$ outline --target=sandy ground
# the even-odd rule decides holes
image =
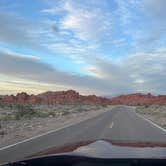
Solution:
[[[3,147],[32,137],[38,135],[42,134],[46,132],[60,128],[64,126],[80,122],[81,121],[94,117],[106,111],[110,110],[113,106],[109,106],[106,108],[101,109],[97,110],[94,110],[82,112],[73,112],[69,114],[61,116],[60,115],[57,117],[48,117],[42,118],[36,117],[29,120],[27,119],[15,120],[5,121],[1,122],[1,132],[3,128],[3,130],[5,133],[1,135],[0,136],[0,147]]]
[[[86,109],[89,111],[76,111],[68,110],[68,114],[61,115],[63,114],[58,114],[58,116],[52,117],[53,116],[45,117],[35,117],[31,119],[11,120],[1,121],[0,126],[0,147],[3,147],[32,137],[38,135],[42,134],[49,131],[58,129],[67,125],[73,124],[96,116],[106,111],[110,110],[115,106],[109,106],[94,110],[90,108]],[[166,106],[150,105],[152,106],[136,106],[136,112],[140,114],[146,118],[151,120],[162,127],[166,129]]]
[[[150,105],[152,106],[137,106],[136,108],[136,112],[141,114],[142,115],[146,118],[151,120],[160,126],[166,129],[166,106],[154,105]]]

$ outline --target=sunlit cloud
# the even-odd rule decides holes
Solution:
[[[161,0],[157,1],[153,0],[114,0],[110,1],[106,0],[87,0],[81,1],[63,0],[61,1],[47,1],[38,2],[40,7],[32,9],[28,6],[32,13],[27,15],[23,10],[16,10],[16,8],[9,4],[5,8],[5,4],[1,5],[0,10],[1,27],[0,30],[0,73],[11,78],[13,81],[3,80],[2,75],[0,81],[1,93],[7,93],[25,90],[26,91],[36,93],[46,90],[73,89],[88,93],[95,93],[105,95],[114,95],[123,93],[144,92],[151,92],[157,94],[164,94],[166,90],[165,87],[166,81],[165,77],[166,69],[166,51],[165,53],[166,43],[165,0]],[[24,8],[24,2],[20,7]],[[34,12],[37,17],[33,17]],[[39,82],[40,87],[36,86]],[[59,70],[58,65],[62,67]]]
[[[166,91],[165,86],[166,81],[165,77],[166,67],[166,53],[163,49],[163,51],[147,54],[140,53],[140,54],[133,55],[125,59],[118,64],[107,60],[97,59],[90,63],[95,67],[87,69],[88,75],[86,76],[72,75],[74,74],[59,71],[48,65],[43,63],[39,60],[34,59],[30,59],[26,57],[15,56],[14,53],[11,54],[3,52],[0,53],[0,61],[3,63],[0,67],[0,73],[4,75],[13,76],[17,78],[37,82],[41,84],[47,84],[59,86],[67,88],[78,89],[84,92],[89,90],[92,92],[97,92],[100,94],[110,94],[114,95],[116,94],[134,92],[138,90],[144,92],[148,92],[150,91],[156,94],[159,93],[163,93]]]

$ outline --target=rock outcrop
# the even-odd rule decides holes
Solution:
[[[154,96],[149,93],[147,94],[136,93],[136,94],[123,95],[116,97],[112,98],[111,100],[111,104],[119,104],[134,105],[151,105],[155,104],[164,105],[166,104],[166,95],[162,95]]]
[[[20,104],[18,105],[28,104],[32,105],[39,104],[44,104],[48,105],[57,104],[80,104],[78,103],[85,104],[109,104],[110,102],[110,100],[102,97],[98,97],[94,95],[85,96],[81,95],[77,92],[73,90],[70,90],[66,91],[48,92],[36,95],[29,95],[26,93],[25,92],[19,93],[15,96],[14,95],[8,96],[10,95],[2,96],[0,98],[0,103],[3,104]]]
[[[0,104],[17,104],[21,105],[28,104],[32,105],[39,104],[51,105],[56,104],[113,104],[136,105],[148,105],[157,104],[162,105],[166,104],[166,95],[162,95],[154,96],[149,93],[147,94],[136,93],[136,94],[123,95],[109,99],[103,97],[99,97],[95,95],[84,96],[73,90],[69,90],[67,91],[63,91],[51,92],[51,91],[43,93],[36,95],[29,95],[25,92],[19,93],[16,95],[10,95],[0,96]]]

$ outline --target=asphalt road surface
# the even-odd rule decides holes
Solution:
[[[36,137],[16,144],[2,148],[0,148],[0,164],[7,162],[23,159],[24,158],[52,147],[58,147],[62,146],[67,143],[75,143],[81,141],[89,140],[104,139],[109,139],[114,141],[123,142],[145,142],[166,143],[166,131],[147,120],[135,113],[132,107],[122,106],[117,106],[109,111],[103,113],[97,116],[79,123],[71,125],[66,127],[46,134],[39,137]]]

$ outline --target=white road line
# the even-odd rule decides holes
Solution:
[[[10,145],[0,148],[0,151],[13,147],[19,144],[27,142],[32,140],[43,136],[57,131],[61,130],[65,128],[70,127],[74,125],[78,124],[82,122],[95,117],[101,114],[98,114],[94,116],[87,119],[82,120],[76,123],[71,123],[60,128],[53,130],[47,132],[30,138],[24,140]]]
[[[112,128],[114,124],[114,122],[111,122],[110,126],[108,127],[111,128]]]
[[[150,123],[154,126],[161,130],[165,133],[166,133],[166,129],[163,128],[152,121],[148,119],[147,119],[141,115],[137,113],[136,114],[136,115],[142,118]]]
[[[45,133],[32,137],[24,140],[10,145],[0,148],[0,151],[6,149],[10,148],[11,147],[15,146],[22,143],[27,142],[29,141],[43,136],[57,131],[63,129],[67,127],[69,127],[75,124],[70,124],[68,125],[67,125],[57,129],[49,131]]]

